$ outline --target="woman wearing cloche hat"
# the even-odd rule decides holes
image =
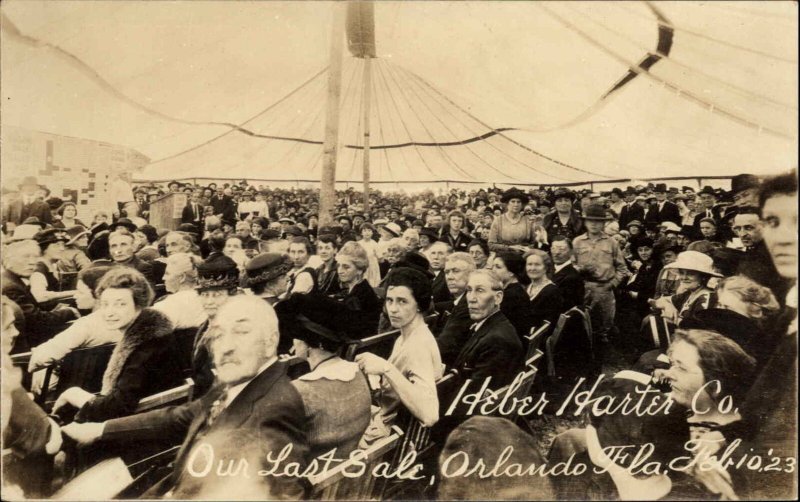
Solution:
[[[708,285],[710,279],[722,277],[713,267],[713,259],[706,254],[696,251],[685,251],[679,254],[676,261],[665,266],[664,269],[677,269],[679,276],[679,282],[678,292],[674,295],[663,297],[650,301],[651,306],[662,311],[662,315],[675,325],[679,325],[682,320],[694,316],[696,312],[708,308],[710,303],[710,296],[712,292]]]

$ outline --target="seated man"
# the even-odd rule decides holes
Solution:
[[[166,438],[183,441],[172,472],[145,495],[149,498],[169,492],[169,496],[176,499],[220,497],[227,492],[228,497],[238,499],[264,498],[273,499],[299,499],[305,497],[300,478],[288,476],[260,476],[257,471],[271,468],[268,456],[275,458],[286,446],[291,448],[284,465],[297,461],[302,472],[307,461],[307,434],[308,420],[305,414],[303,400],[286,375],[287,364],[277,359],[278,322],[273,308],[260,299],[247,296],[236,296],[223,305],[214,319],[208,342],[218,373],[219,385],[202,398],[187,404],[98,423],[71,424],[61,430],[82,444],[98,441],[104,444],[124,443],[133,445],[141,441]],[[198,465],[206,463],[210,448],[215,452],[214,463],[248,461],[248,467],[222,477],[214,467],[206,476],[197,476]],[[232,440],[237,446],[231,449]]]
[[[127,266],[131,267],[142,273],[151,285],[155,286],[156,280],[153,264],[145,261],[135,256],[134,237],[132,233],[121,226],[109,234],[108,241],[110,255],[115,264]]]
[[[17,325],[21,335],[17,337],[11,353],[25,352],[51,338],[67,327],[68,322],[81,316],[76,308],[60,305],[50,311],[43,310],[31,293],[28,280],[35,270],[40,254],[39,244],[32,240],[24,240],[11,243],[6,247],[3,259],[2,284],[2,293],[19,306],[23,313],[25,319],[17,319]]]
[[[509,384],[523,368],[524,350],[514,327],[500,310],[503,294],[502,282],[493,271],[478,270],[471,273],[466,288],[466,298],[470,317],[473,323],[470,329],[470,334],[456,357],[453,367],[466,378],[472,379],[473,387],[481,385],[487,378],[491,378],[489,389],[497,389]]]
[[[449,367],[454,363],[456,358],[470,335],[469,327],[472,323],[466,297],[467,283],[470,275],[475,269],[475,264],[473,258],[465,252],[457,252],[448,256],[445,261],[444,271],[447,287],[454,300],[450,302],[443,302],[436,304],[436,311],[446,312],[446,320],[437,339],[443,363]]]

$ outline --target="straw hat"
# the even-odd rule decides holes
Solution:
[[[722,277],[722,275],[713,270],[713,259],[709,256],[703,253],[696,251],[684,251],[678,255],[676,261],[665,266],[664,268],[688,270],[698,272],[715,277]]]

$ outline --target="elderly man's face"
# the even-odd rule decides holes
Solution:
[[[570,260],[571,256],[571,250],[569,245],[566,241],[560,240],[552,242],[550,250],[551,255],[555,264],[559,265],[566,262]]]
[[[445,278],[448,289],[453,296],[456,297],[460,295],[465,291],[471,270],[468,264],[463,261],[457,260],[446,261],[444,269]]]
[[[493,290],[490,278],[485,274],[473,274],[468,281],[466,289],[466,296],[470,318],[474,321],[479,321],[487,317],[498,309],[502,300],[503,294],[502,290]]]
[[[168,256],[177,253],[188,253],[190,250],[190,246],[189,242],[185,239],[178,235],[173,234],[166,237],[165,245]]]
[[[210,342],[210,347],[218,374],[218,378],[221,382],[230,386],[245,382],[256,376],[260,367],[270,358],[275,356],[276,344],[269,342],[264,330],[275,329],[275,326],[264,326],[264,320],[260,318],[244,304],[234,306],[232,304],[218,312],[212,327],[213,333]]]
[[[757,214],[738,214],[734,219],[733,230],[740,239],[745,247],[750,247],[762,241],[763,239],[763,226]]]
[[[3,262],[6,269],[17,275],[24,277],[29,277],[35,271],[41,253],[38,245],[32,241],[23,243],[10,245]]]
[[[445,260],[448,254],[448,251],[446,246],[440,243],[436,243],[428,250],[427,254],[430,264],[431,269],[435,271],[441,270],[444,266]]]
[[[706,209],[712,209],[716,202],[716,199],[714,195],[706,193],[704,193],[700,195],[700,199],[703,205]]]

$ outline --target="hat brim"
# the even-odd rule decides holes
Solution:
[[[681,264],[676,261],[676,262],[671,263],[664,266],[665,269],[679,269],[692,271],[704,274],[713,277],[721,278],[724,277],[723,275],[713,271],[714,270],[708,270],[697,267],[688,266],[685,264]]]
[[[74,244],[77,240],[84,236],[90,236],[91,234],[90,230],[85,230],[73,237],[66,241],[66,245],[70,245]]]
[[[597,216],[581,216],[583,220],[596,221],[611,221],[614,219],[613,218],[606,216],[601,217]]]

